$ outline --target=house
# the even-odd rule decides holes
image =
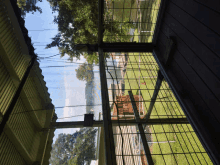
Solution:
[[[41,69],[39,67],[39,63],[35,60],[33,64],[20,94],[18,98],[15,99],[16,103],[0,137],[0,164],[3,165],[42,165],[49,164],[50,152],[52,148],[51,146],[53,141],[54,129],[42,129],[49,127],[51,121],[55,122],[57,118],[55,113],[54,106],[51,101]],[[5,114],[8,110],[10,104],[17,91],[24,76],[30,65],[32,59],[35,55],[33,47],[23,20],[20,14],[20,10],[17,5],[16,1],[12,0],[0,0],[1,5],[0,14],[0,111],[1,121],[5,118]]]
[[[116,100],[114,105],[113,108],[113,115],[112,120],[117,120],[117,116],[118,114],[120,119],[125,119],[123,118],[129,119],[134,118],[134,112],[132,107],[132,103],[131,103],[129,95],[125,95],[127,96],[116,96]],[[136,95],[134,95],[135,103],[136,101],[137,110],[140,111],[140,115],[143,116],[144,116],[145,113],[143,104],[143,100],[142,96]],[[133,117],[130,116],[132,115]]]
[[[118,84],[110,84],[109,89],[108,87],[109,94],[109,98],[110,104],[113,104],[113,97],[115,102],[116,101],[116,97],[118,96],[122,96],[124,93],[124,84],[123,80],[120,80]]]

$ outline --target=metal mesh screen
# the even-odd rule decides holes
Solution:
[[[135,120],[134,110],[132,106],[128,91],[132,91],[137,109],[141,119],[145,122],[144,117],[149,116],[149,120],[143,126],[145,135],[152,159],[154,164],[162,165],[163,164],[212,164],[211,160],[201,144],[196,134],[190,124],[188,124],[186,117],[170,88],[167,82],[163,79],[159,88],[159,91],[156,99],[152,99],[155,92],[155,87],[158,80],[158,74],[159,68],[151,53],[111,53],[109,55],[111,60],[106,59],[106,68],[108,88],[110,108],[111,109],[112,121],[114,121],[113,131],[117,164],[149,164],[149,163],[146,157],[144,147],[137,124],[124,123],[121,121],[130,120]]]
[[[141,40],[138,42],[152,42],[152,40],[154,32],[161,0],[107,0],[105,1],[104,10],[104,28],[107,29],[104,33],[104,38],[102,39],[106,42],[132,42],[134,37],[137,36],[141,36]]]

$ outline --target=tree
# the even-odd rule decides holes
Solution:
[[[73,134],[59,134],[58,137],[52,147],[50,162],[53,165],[67,165],[67,160],[69,160],[71,158],[74,145],[76,143],[76,139],[81,133],[82,132],[77,132]]]
[[[53,12],[58,11],[58,16],[54,18],[54,23],[58,24],[59,33],[53,38],[51,43],[46,46],[46,49],[57,46],[60,52],[62,58],[66,54],[70,56],[69,60],[73,60],[73,56],[79,59],[82,54],[86,58],[88,63],[98,63],[98,58],[97,53],[93,53],[89,54],[87,52],[83,52],[76,49],[76,44],[96,44],[98,39],[98,0],[79,0],[81,1],[73,0],[67,0],[63,1],[59,0],[48,0],[51,6]],[[134,27],[134,25],[126,20],[123,24],[126,26],[121,26],[121,22],[112,20],[105,23],[104,28],[105,29],[104,34],[104,41],[114,42],[115,41],[129,41],[130,37],[126,36],[131,27]],[[105,19],[109,19],[112,18],[112,13],[109,11],[105,11]]]
[[[81,65],[77,68],[79,69],[75,69],[76,73],[76,76],[79,80],[84,81],[91,82],[94,76],[93,69],[93,68],[92,64],[89,64],[85,63]]]
[[[81,128],[80,130],[73,134],[59,134],[58,137],[52,147],[50,162],[51,165],[73,165],[74,163],[78,165],[83,165],[84,160],[85,161],[90,164],[93,159],[95,158],[95,144],[94,146],[95,135],[97,131],[97,129],[91,128]]]
[[[68,161],[68,165],[84,165],[86,162],[86,165],[90,165],[91,164],[91,160],[94,160],[95,158],[95,151],[96,151],[94,143],[95,139],[95,135],[97,131],[97,129],[91,128],[82,128],[81,130],[83,133],[77,137],[77,142],[75,145],[73,152],[75,156],[71,159]]]
[[[32,12],[33,15],[35,13],[33,12],[40,11],[38,12],[42,13],[42,9],[40,7],[36,6],[36,4],[32,2],[34,1],[21,0],[17,0],[18,7],[21,9],[21,16],[24,18],[26,15],[26,13]],[[41,2],[43,1],[41,0],[37,0]]]

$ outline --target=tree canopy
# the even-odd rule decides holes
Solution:
[[[95,151],[96,151],[94,143],[95,141],[95,135],[97,131],[97,129],[91,128],[82,128],[78,131],[77,131],[73,134],[59,134],[58,137],[52,147],[50,162],[51,165],[84,165],[85,163],[88,165],[91,163],[91,160],[95,159]]]
[[[21,13],[22,17],[25,17],[26,15],[26,13],[32,12],[33,15],[35,13],[33,12],[40,11],[38,12],[42,13],[42,9],[32,2],[34,1],[21,0],[17,0],[17,4],[20,9],[21,9]],[[40,2],[42,2],[42,0],[37,0]]]
[[[92,81],[93,77],[94,77],[93,68],[92,64],[83,63],[83,64],[78,67],[78,69],[75,69],[76,73],[76,77],[80,80],[82,81],[86,81],[88,82]]]
[[[59,0],[48,0],[51,6],[53,12],[58,12],[58,16],[54,18],[54,22],[58,24],[59,33],[53,38],[51,43],[46,46],[46,49],[57,46],[60,52],[62,58],[65,54],[69,55],[71,61],[75,57],[80,60],[80,55],[82,55],[86,58],[88,63],[98,63],[98,57],[96,53],[89,54],[85,52],[81,52],[76,49],[76,44],[93,44],[97,43],[98,37],[98,0],[67,0],[63,1]],[[104,36],[103,40],[111,42],[118,41],[129,41],[130,37],[126,36],[130,28],[134,26],[133,24],[127,21],[127,23],[122,23],[127,25],[122,27],[120,22],[112,20],[110,21],[106,21],[104,27]],[[106,10],[104,18],[110,19],[112,13]]]

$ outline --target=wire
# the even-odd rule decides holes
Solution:
[[[58,32],[58,29],[44,29],[40,30],[27,30],[30,31],[39,31],[52,30],[57,30]]]
[[[59,119],[72,118],[73,117],[84,116],[84,114],[82,115],[78,115],[66,117],[61,118],[57,118]]]
[[[90,106],[100,106],[103,104],[96,104],[94,105],[79,105],[69,106],[55,107],[55,109],[61,109],[67,107],[77,107]],[[28,112],[41,111],[48,111],[46,110],[50,111],[47,109],[40,109],[36,110],[31,110],[19,112],[13,113],[11,114],[20,114]]]

